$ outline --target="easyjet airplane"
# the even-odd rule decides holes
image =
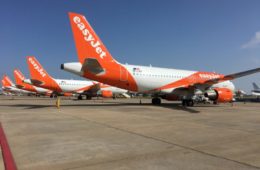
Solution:
[[[104,86],[103,84],[96,82],[92,81],[80,80],[73,80],[55,79],[50,76],[41,65],[37,60],[35,57],[30,56],[28,57],[27,58],[27,64],[28,64],[31,77],[31,79],[25,79],[24,82],[30,84],[35,85],[35,86],[47,89],[52,90],[55,95],[65,95],[69,93],[70,94],[78,94],[78,99],[82,99],[82,95],[86,95],[86,98],[89,99],[94,96],[97,96],[100,91],[102,97],[106,97],[107,98],[112,97],[117,94],[122,94],[127,92],[127,90],[117,88],[109,86]]]
[[[134,65],[123,65],[114,59],[96,34],[84,16],[76,13],[69,13],[70,21],[73,33],[77,51],[79,63],[66,63],[61,66],[63,69],[80,75],[89,79],[98,81],[107,84],[132,91],[146,93],[152,93],[153,95],[152,104],[161,104],[161,98],[169,100],[182,100],[182,105],[192,106],[196,97],[202,95],[214,101],[214,103],[221,102],[230,102],[233,98],[234,85],[230,80],[258,72],[260,71],[260,68],[258,68],[246,71],[228,75],[219,74],[214,72],[206,72],[182,70]]]
[[[29,91],[34,92],[38,95],[51,95],[52,91],[51,90],[38,87],[34,86],[30,84],[25,83],[22,81],[26,79],[25,78],[23,74],[22,74],[20,70],[16,69],[14,70],[14,74],[16,85],[17,88]]]
[[[11,80],[7,75],[4,75],[1,81],[2,83],[2,89],[3,91],[17,94],[34,94],[34,93],[29,91],[17,88]]]

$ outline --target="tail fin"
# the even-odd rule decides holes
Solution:
[[[114,86],[133,91],[137,91],[137,86],[135,80],[125,67],[116,61],[111,55],[95,32],[90,25],[84,16],[79,14],[73,13],[69,13],[70,22],[72,29],[73,34],[78,56],[79,60],[82,65],[82,70],[84,73],[84,77]]]
[[[55,91],[60,92],[61,90],[59,86],[55,81],[47,72],[41,65],[37,60],[36,58],[32,56],[28,56],[27,58],[27,62],[29,69],[29,70],[31,77],[31,82],[36,86],[49,89]]]
[[[1,80],[2,86],[2,87],[6,87],[6,83],[4,79]]]
[[[254,90],[259,90],[260,89],[257,84],[253,82],[253,84],[252,82]]]
[[[13,86],[14,84],[11,80],[6,74],[5,76],[4,74],[3,79],[5,83],[5,86]]]
[[[79,61],[83,64],[86,58],[94,58],[99,61],[101,62],[105,61],[109,61],[113,60],[112,56],[111,55],[95,32],[90,25],[84,16],[79,14],[73,13],[69,13],[70,21],[73,33],[76,46],[79,59]]]
[[[5,76],[6,75],[4,75],[1,81],[2,85],[2,87],[6,87],[11,85],[6,81]]]
[[[22,74],[20,70],[16,69],[15,68],[14,73],[15,81],[17,85],[23,85],[23,81],[25,78],[23,74]]]
[[[27,59],[27,63],[29,67],[30,74],[32,79],[44,80],[50,77],[46,71],[37,60],[36,58],[32,56],[28,56]]]
[[[29,69],[30,75],[33,82],[35,82],[35,85],[40,85],[41,87],[46,86],[51,86],[54,81],[53,79],[41,65],[37,60],[36,58],[32,56],[28,56],[27,58],[27,62]]]

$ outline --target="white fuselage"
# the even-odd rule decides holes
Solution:
[[[143,92],[152,90],[182,79],[188,77],[197,72],[198,71],[192,71],[176,69],[160,68],[156,67],[152,67],[133,65],[124,65],[127,69],[132,75],[135,79],[137,83],[139,92]],[[234,84],[230,81],[225,81],[213,85],[210,87],[215,88],[227,88],[234,92],[235,88]],[[164,91],[161,92],[170,93],[174,89],[167,89]]]
[[[58,88],[60,89],[62,93],[75,93],[80,94],[86,92],[90,87],[95,85],[99,83],[94,81],[78,80],[57,79],[53,79],[55,82],[57,86],[58,87],[52,86],[54,87],[50,87],[47,89],[55,91],[55,87],[57,90]],[[99,90],[108,90],[112,92],[114,94],[122,93],[126,93],[128,91],[126,90],[115,87],[109,86],[104,88],[101,87]],[[24,82],[30,84],[35,85],[33,86],[37,86],[40,88],[44,86],[35,84],[29,79],[25,79]],[[43,87],[45,88],[47,88],[48,87]]]
[[[254,90],[250,93],[254,96],[260,96],[260,90],[258,91]]]
[[[24,90],[20,89],[14,86],[5,86],[7,87],[2,87],[3,91],[5,91],[18,94],[32,94],[34,93],[26,90]]]
[[[128,71],[129,74],[134,78],[138,88],[138,92],[148,92],[166,85],[188,77],[197,72],[198,71],[192,71],[176,69],[172,69],[155,67],[144,66],[134,65],[123,65]],[[68,63],[62,64],[62,69],[63,69],[74,74],[76,74],[80,76],[83,76],[82,68],[82,64],[78,62],[74,62],[72,63]],[[225,82],[218,83],[211,86],[213,88],[227,88],[234,92],[235,88],[234,84],[230,81],[223,81]],[[172,93],[172,92],[174,88],[166,89],[161,91],[161,93],[163,93],[167,94]],[[204,89],[199,89],[202,90],[206,90]],[[200,87],[203,88],[203,86]]]
[[[48,89],[43,88],[35,86],[33,86],[37,92],[38,93],[47,93],[51,91]]]

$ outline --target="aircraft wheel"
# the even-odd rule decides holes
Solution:
[[[186,100],[182,100],[182,106],[186,106],[187,104]]]
[[[188,100],[187,102],[187,106],[194,106],[194,101],[192,100]]]
[[[91,96],[87,95],[86,94],[86,99],[89,100],[93,99],[92,98]]]
[[[152,104],[155,105],[160,105],[161,103],[161,99],[159,98],[153,98],[152,100]]]
[[[194,106],[194,101],[192,100],[182,100],[182,106]]]
[[[80,94],[78,97],[78,100],[82,100],[82,96]]]

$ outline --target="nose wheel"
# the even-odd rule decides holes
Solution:
[[[157,97],[152,99],[152,104],[155,105],[160,105],[161,103],[161,99]]]
[[[182,100],[182,106],[194,106],[194,101],[192,100]]]

